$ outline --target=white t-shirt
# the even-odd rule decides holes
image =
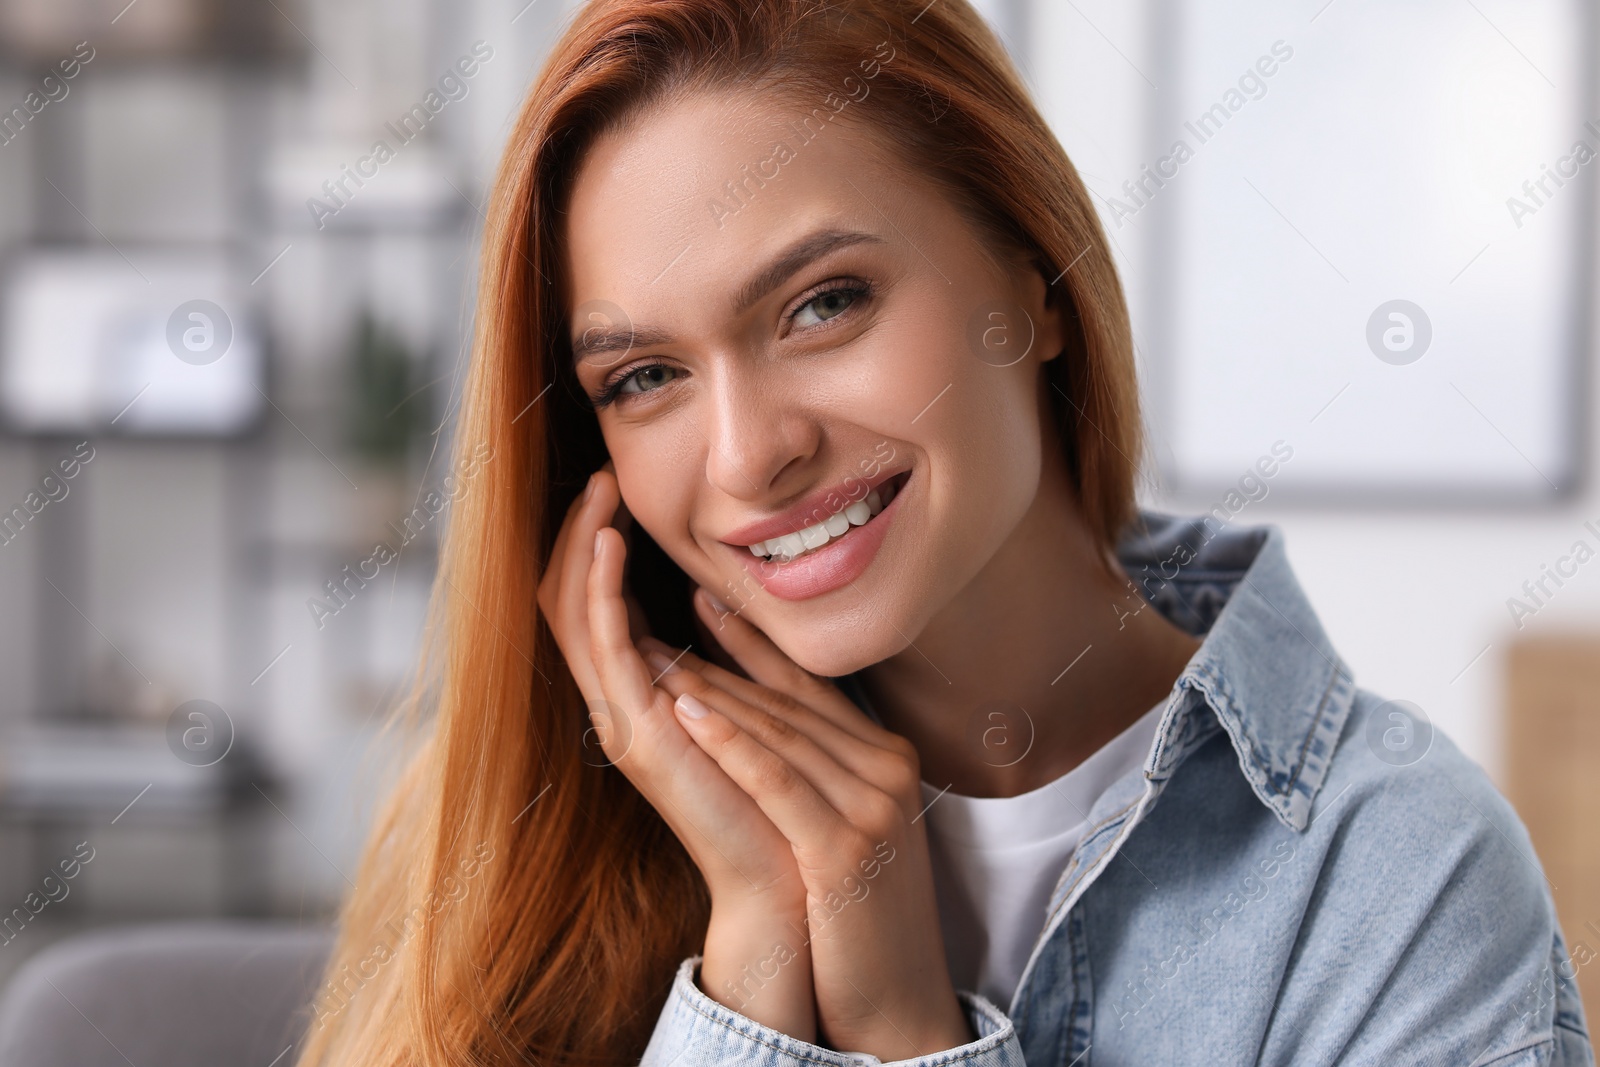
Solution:
[[[951,976],[957,988],[978,992],[1005,1012],[1044,925],[1050,895],[1088,827],[1086,817],[1107,787],[1144,763],[1166,703],[1165,699],[1072,770],[1045,786],[1014,797],[974,799],[922,782],[931,857],[942,930]]]

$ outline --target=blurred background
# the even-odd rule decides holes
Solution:
[[[0,930],[0,985],[22,960],[71,932],[140,918],[204,916],[332,917],[385,777],[378,726],[412,666],[447,498],[449,426],[466,348],[481,202],[514,110],[574,3],[545,0],[0,0],[0,606],[0,921],[66,856],[82,861],[65,894]],[[1146,506],[1284,527],[1292,563],[1358,683],[1411,705],[1488,770],[1528,822],[1571,942],[1600,943],[1600,496],[1593,485],[1595,386],[1591,368],[1595,174],[1600,137],[1591,6],[1565,0],[989,0],[981,2],[1096,198],[1132,303],[1153,453]]]

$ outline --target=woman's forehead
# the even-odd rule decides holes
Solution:
[[[598,138],[577,171],[563,226],[563,247],[573,306],[600,298],[624,306],[680,295],[686,286],[734,285],[784,247],[827,230],[852,230],[877,235],[886,244],[902,243],[904,231],[929,214],[931,190],[878,145],[870,129],[838,118],[824,124],[784,98],[769,95],[752,102],[747,94],[730,107],[726,96],[702,95],[688,98]]]

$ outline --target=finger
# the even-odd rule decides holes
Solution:
[[[601,744],[611,762],[620,765],[629,754],[636,754],[623,769],[648,796],[654,795],[643,779],[668,774],[659,785],[671,793],[668,781],[706,757],[678,725],[670,713],[671,695],[650,685],[650,673],[629,633],[629,615],[622,584],[626,561],[626,547],[616,529],[602,526],[596,531],[596,552],[585,584],[586,620],[589,662],[596,676],[602,713],[617,720],[609,737],[601,737]],[[692,779],[697,788],[704,788],[713,769],[708,760]]]
[[[688,693],[724,715],[768,749],[795,763],[835,806],[855,806],[851,790],[862,781],[884,789],[905,786],[895,755],[851,734],[799,702],[767,690],[760,690],[753,701],[716,684],[689,654],[672,663],[660,642],[650,639],[646,659],[654,673],[653,684],[676,698]]]
[[[631,550],[632,544],[632,536],[633,518],[630,511],[621,497],[620,490],[620,482],[616,474],[614,460],[609,459],[599,468],[599,472],[606,472],[618,486],[618,500],[609,524],[623,534],[625,542]]]
[[[621,499],[614,476],[604,466],[592,476],[591,492],[572,519],[569,537],[570,548],[563,557],[559,593],[559,608],[565,636],[572,644],[569,657],[581,687],[588,683],[587,694],[596,694],[599,689],[598,676],[592,666],[588,587],[595,557],[595,534],[604,526]]]
[[[631,589],[624,587],[623,596],[629,621],[630,633],[635,641],[651,634],[649,620],[638,598],[632,593]]]
[[[574,544],[573,533],[574,527],[591,502],[597,481],[597,474],[591,474],[581,491],[575,495],[568,505],[563,519],[551,548],[546,573],[560,574],[559,568]]]
[[[633,530],[634,520],[620,493],[620,483],[618,482],[617,502],[611,514],[609,524],[621,532],[626,546],[625,558],[631,559],[634,542]],[[626,569],[624,575],[624,600],[627,606],[631,629],[635,637],[650,634],[648,618],[638,600],[626,583]],[[616,481],[614,461],[609,459],[597,471],[607,473]]]
[[[561,564],[570,541],[570,533],[574,515],[580,510],[592,489],[593,475],[583,490],[570,502],[544,567],[540,583],[540,600],[541,606],[547,601],[553,604],[560,581]]]
[[[760,704],[759,698],[750,696],[749,684],[787,695],[810,707],[847,732],[879,747],[892,747],[898,743],[895,736],[864,714],[831,680],[815,675],[796,664],[761,631],[737,613],[719,611],[703,588],[697,590],[694,599],[696,612],[709,626],[722,625],[717,634],[722,645],[748,676],[748,682],[728,671],[726,680],[721,674],[707,673],[720,685],[733,678],[727,688]]]
[[[796,850],[797,860],[808,866],[821,867],[834,861],[842,835],[855,832],[853,826],[796,765],[761,744],[732,720],[688,693],[674,702],[674,712],[688,734],[742,790],[749,795]]]
[[[764,633],[744,618],[741,612],[731,611],[715,602],[707,590],[701,587],[696,589],[694,596],[696,611],[709,625],[716,626],[720,642],[749,674],[752,680],[773,689],[796,694],[835,688],[832,684],[799,666]]]
[[[590,658],[607,701],[619,705],[625,713],[643,712],[652,701],[652,688],[649,670],[630,638],[628,612],[622,593],[622,578],[626,548],[618,531],[609,527],[600,527],[596,532],[594,557],[586,581]]]
[[[542,602],[548,601],[547,622],[558,636],[569,667],[581,691],[589,699],[595,699],[599,692],[598,679],[590,664],[588,630],[585,603],[587,577],[593,558],[594,532],[604,521],[601,478],[594,474],[587,488],[573,503],[558,538],[541,585]]]
[[[744,670],[719,642],[714,631],[708,626],[699,610],[693,610],[691,618],[692,626],[698,639],[697,646],[704,650],[704,659],[729,672],[741,677],[748,677]]]
[[[695,611],[717,634],[723,646],[757,682],[772,688],[788,691],[813,683],[816,677],[794,663],[742,616],[742,609],[735,611],[716,601],[704,587],[697,587],[693,595]],[[751,638],[752,633],[759,635],[767,647],[759,647]]]
[[[571,540],[570,535],[574,518],[584,507],[593,489],[595,477],[592,473],[583,489],[578,492],[568,504],[563,521],[551,548],[549,560],[547,560],[547,571],[558,564]]]
[[[624,558],[622,595],[627,611],[630,627],[630,631],[635,639],[651,633],[649,618],[640,600],[633,591],[629,576],[630,562],[635,560],[635,539],[619,528],[624,546]],[[611,524],[613,528],[618,528],[614,519]],[[618,504],[619,511],[626,505]]]
[[[692,671],[744,701],[770,713],[791,715],[796,707],[820,718],[861,742],[879,747],[887,747],[893,744],[892,736],[857,711],[853,715],[820,708],[794,694],[782,692],[709,662],[688,650],[680,651],[651,636],[639,642],[641,647],[663,653],[679,667]]]

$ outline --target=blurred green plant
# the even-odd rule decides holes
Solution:
[[[431,409],[420,383],[424,362],[410,350],[394,331],[376,320],[368,311],[362,313],[348,352],[348,445],[354,453],[376,464],[404,468],[416,444],[426,435]]]

